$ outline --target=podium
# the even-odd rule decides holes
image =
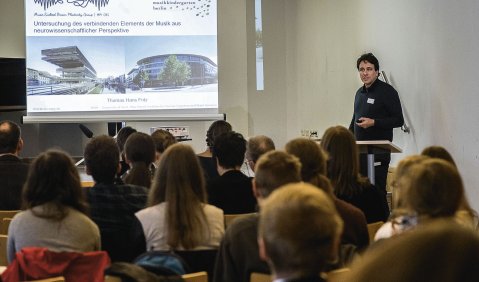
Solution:
[[[370,181],[374,186],[375,183],[374,156],[375,154],[392,153],[401,153],[402,151],[401,149],[390,141],[386,140],[370,140],[366,141],[356,141],[358,148],[360,154],[367,154],[367,167],[368,177]]]

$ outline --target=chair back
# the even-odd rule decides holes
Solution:
[[[20,212],[20,210],[0,210],[0,234],[7,235],[6,230],[8,230],[8,225],[6,226],[4,226],[3,219],[6,218],[13,218],[16,214]]]
[[[8,265],[7,254],[7,241],[8,237],[5,235],[0,235],[0,266],[6,266]]]
[[[350,271],[350,269],[348,268],[341,268],[328,272],[327,275],[327,281],[330,282],[347,282],[345,279],[345,278]]]
[[[272,276],[269,274],[260,273],[252,272],[250,278],[250,282],[269,282],[273,281]]]
[[[174,252],[183,259],[187,265],[190,273],[206,271],[208,273],[208,277],[209,281],[212,281],[214,270],[215,263],[216,261],[217,249],[210,249],[206,250],[200,250],[176,251]]]
[[[8,235],[8,229],[10,224],[12,220],[12,218],[3,218],[0,223],[0,235]]]
[[[238,218],[244,217],[245,216],[249,216],[257,213],[246,213],[244,214],[225,214],[224,216],[225,228],[227,228],[232,222]]]
[[[369,241],[371,244],[374,240],[375,235],[379,229],[384,223],[383,221],[378,221],[380,222],[376,222],[368,224],[367,226],[369,237]]]
[[[208,282],[208,273],[204,271],[200,272],[197,272],[193,273],[185,274],[181,276],[184,281],[187,282]]]
[[[61,276],[56,276],[58,277],[53,277],[44,279],[36,280],[30,280],[27,282],[66,282],[65,277]]]

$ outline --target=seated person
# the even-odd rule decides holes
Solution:
[[[178,142],[177,141],[176,139],[169,131],[161,129],[159,129],[150,134],[153,139],[155,146],[156,153],[155,154],[155,167],[159,166],[159,161],[161,156],[168,147]]]
[[[120,161],[121,169],[117,175],[119,177],[120,177],[130,168],[128,164],[126,163],[125,158],[124,150],[124,146],[128,137],[132,134],[136,132],[137,132],[137,130],[129,126],[125,126],[119,130],[116,136],[115,140],[118,146],[120,154]]]
[[[326,155],[319,145],[315,141],[303,138],[297,138],[288,142],[284,148],[287,152],[299,158],[302,165],[301,172],[302,180],[314,185],[327,193],[334,201],[336,208],[344,223],[344,231],[341,240],[341,244],[350,244],[355,246],[360,250],[368,246],[369,242],[369,238],[366,219],[364,213],[354,206],[344,201],[339,199],[334,195],[333,188],[329,180],[326,176]]]
[[[224,216],[222,210],[206,203],[206,195],[204,180],[199,162],[191,146],[180,144],[176,144],[169,147],[162,156],[159,166],[155,174],[155,180],[150,192],[148,200],[148,207],[135,214],[141,223],[146,241],[147,249],[164,251],[169,250],[184,250],[217,249],[224,234]]]
[[[216,161],[213,157],[212,153],[214,145],[214,141],[216,137],[223,133],[232,131],[232,127],[227,121],[221,120],[217,120],[211,124],[207,131],[206,138],[206,142],[207,146],[206,150],[198,155],[199,160],[202,167],[205,178],[208,181],[219,176],[217,169]]]
[[[257,239],[259,218],[258,214],[254,214],[236,219],[227,229],[225,235],[218,252],[215,269],[214,281],[220,282],[224,281],[235,282],[249,281],[251,273],[255,272],[262,273],[270,273],[268,265],[260,259]],[[301,182],[301,177],[300,173],[301,165],[297,158],[285,152],[279,151],[270,151],[259,158],[255,166],[255,177],[253,180],[253,187],[254,193],[260,207],[263,201],[275,190],[281,186],[290,183]]]
[[[23,141],[21,137],[21,131],[19,126],[14,122],[5,120],[0,122],[0,210],[19,210],[21,206],[21,200],[22,188],[27,178],[29,165],[25,163],[19,158],[19,154],[23,147]]]
[[[225,214],[233,214],[250,213],[256,211],[256,200],[252,191],[252,184],[251,179],[242,173],[240,169],[243,163],[246,149],[246,141],[241,134],[232,131],[220,135],[216,138],[213,150],[213,154],[217,161],[217,167],[220,177],[212,179],[208,182],[208,196],[209,203],[222,209]]]
[[[97,225],[87,217],[88,206],[82,193],[79,174],[72,160],[65,152],[50,150],[39,155],[31,165],[29,175],[24,187],[23,200],[25,210],[16,215],[9,226],[7,250],[9,264],[15,258],[15,254],[25,247],[45,247],[53,251],[59,252],[63,251],[70,252],[86,252],[100,250],[100,234]]]
[[[249,138],[247,143],[246,156],[247,163],[253,172],[255,171],[255,166],[259,158],[264,154],[270,151],[275,150],[275,145],[272,139],[264,135],[260,135]]]
[[[135,132],[128,137],[124,146],[125,158],[126,163],[128,164],[130,168],[122,177],[123,181],[127,184],[131,184],[145,187],[145,188],[149,189],[151,185],[151,181],[154,172],[155,150],[155,145],[152,137],[142,132]]]
[[[388,282],[399,281],[433,281],[438,282],[461,281],[479,281],[479,269],[477,265],[479,258],[479,238],[475,232],[446,219],[439,219],[417,228],[414,232],[410,232],[399,235],[392,240],[385,240],[378,248],[372,248],[363,254],[363,258],[352,265],[351,270],[342,281],[355,281],[359,282],[380,281]]]
[[[359,174],[359,155],[354,135],[347,128],[340,126],[335,126],[327,129],[321,139],[321,146],[328,154],[327,171],[327,175],[333,185],[333,189],[336,197],[353,205],[361,210],[364,214],[368,223],[381,221],[385,222],[389,217],[389,209],[385,192],[371,184],[367,178]]]
[[[418,156],[413,156],[401,161],[398,166],[398,172],[399,172],[395,189],[396,197],[395,215],[391,221],[383,225],[378,231],[376,235],[376,239],[381,239],[390,237],[434,220],[442,218],[450,219],[454,219],[459,208],[463,200],[464,194],[463,183],[459,173],[455,167],[448,162],[443,160]]]
[[[325,192],[308,183],[298,183],[285,185],[275,191],[262,203],[260,215],[258,239],[260,255],[270,266],[275,281],[306,281],[310,282],[319,281],[324,281],[319,274],[326,269],[327,265],[338,257],[338,251],[343,224],[332,200]]]
[[[146,251],[144,237],[141,226],[134,214],[141,209],[145,207],[147,198],[147,190],[145,187],[123,184],[115,184],[115,175],[120,171],[119,156],[119,151],[114,139],[108,136],[105,135],[92,138],[85,148],[84,155],[87,174],[91,175],[95,183],[93,187],[83,189],[90,206],[91,219],[99,226],[102,240],[102,249],[107,251],[113,261],[121,261],[130,262],[137,256]]]

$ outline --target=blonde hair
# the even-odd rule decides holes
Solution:
[[[151,206],[165,202],[167,203],[166,220],[168,244],[173,250],[181,246],[185,249],[191,249],[195,247],[205,239],[204,235],[208,229],[206,218],[203,208],[204,203],[206,203],[206,194],[204,181],[199,162],[193,150],[190,146],[181,144],[174,144],[167,148],[162,157],[158,168],[155,173],[154,180],[148,199],[148,205]]]
[[[337,250],[343,227],[343,222],[336,210],[334,203],[326,193],[307,183],[297,183],[283,186],[272,193],[265,201],[260,214],[259,235],[263,240],[266,252],[274,272],[288,273],[295,277],[309,275],[317,275],[331,259],[337,258]]]

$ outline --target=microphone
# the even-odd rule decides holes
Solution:
[[[83,133],[87,138],[92,138],[93,136],[93,132],[88,128],[84,125],[83,124],[79,124],[79,127]]]

